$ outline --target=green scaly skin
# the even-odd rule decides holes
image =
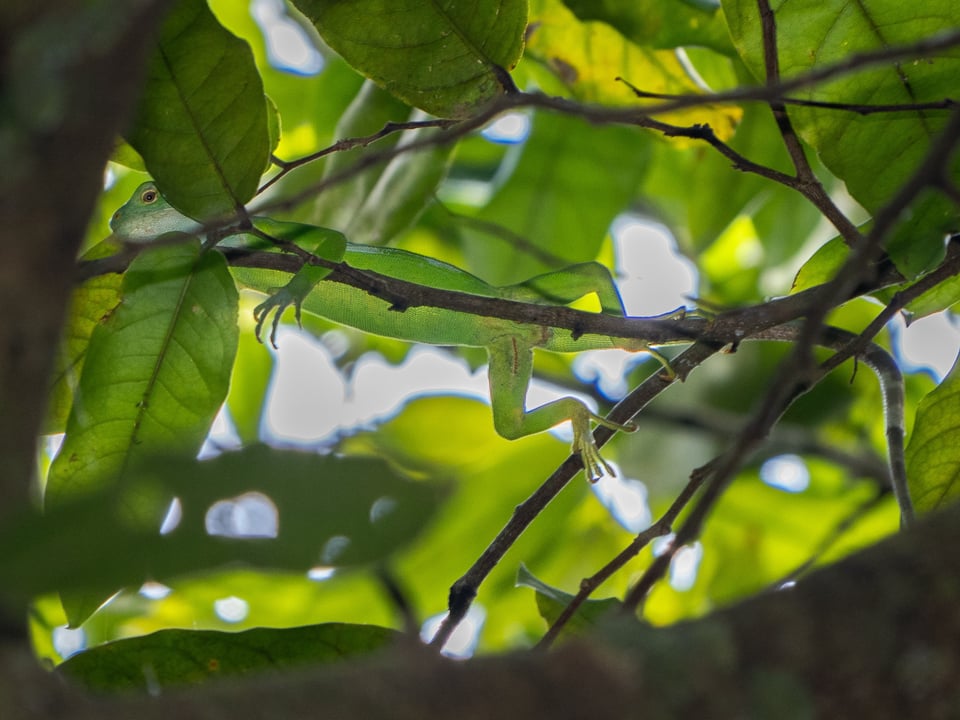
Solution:
[[[526,394],[533,370],[533,349],[537,347],[560,352],[615,348],[637,351],[650,349],[640,340],[585,334],[574,337],[569,330],[524,324],[433,307],[412,307],[402,312],[390,310],[390,303],[344,283],[320,282],[331,270],[307,263],[292,279],[284,272],[256,268],[232,267],[233,273],[241,285],[270,295],[255,311],[259,331],[270,313],[274,313],[274,332],[281,312],[290,305],[366,332],[407,341],[437,345],[485,347],[488,353],[490,394],[495,428],[501,436],[512,440],[543,431],[569,419],[574,427],[573,451],[580,454],[588,478],[593,482],[612,470],[599,454],[590,430],[591,420],[615,430],[633,431],[635,426],[613,423],[593,413],[580,401],[569,396],[530,410],[525,409]],[[624,315],[623,304],[608,270],[597,263],[586,263],[543,275],[517,285],[497,288],[454,266],[399,249],[349,244],[340,232],[330,229],[253,217],[255,229],[271,237],[295,243],[320,258],[434,288],[540,304],[565,305],[592,293],[598,298],[604,312]],[[170,206],[150,181],[140,186],[127,203],[115,212],[110,224],[115,236],[128,243],[147,243],[168,232],[198,234],[202,227]]]

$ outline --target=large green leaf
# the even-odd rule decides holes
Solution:
[[[0,545],[9,549],[0,558],[0,575],[8,592],[17,594],[17,599],[56,588],[103,599],[118,588],[152,579],[167,581],[181,575],[240,562],[257,567],[304,572],[315,566],[345,567],[383,559],[420,533],[438,506],[439,494],[435,486],[411,481],[380,460],[369,458],[344,458],[255,446],[200,462],[182,454],[141,457],[128,469],[123,487],[112,487],[54,505],[41,517],[25,517],[0,535]],[[160,535],[161,522],[175,497],[181,514],[176,525]]]
[[[926,396],[917,409],[916,420],[905,455],[910,492],[918,511],[928,511],[940,508],[960,498],[960,369],[956,363],[942,383]]]
[[[179,0],[162,26],[133,123],[126,138],[140,154],[166,199],[175,207],[193,218],[204,220],[229,215],[253,196],[269,155],[267,108],[262,85],[249,46],[222,27],[211,13],[204,0]]]
[[[121,289],[123,299],[107,319],[93,328],[68,422],[64,442],[50,469],[45,490],[45,505],[52,509],[78,493],[122,483],[131,465],[144,455],[160,451],[196,453],[225,397],[237,344],[237,290],[220,253],[200,253],[199,243],[187,242],[148,250],[131,263]],[[103,601],[104,596],[64,598],[71,624],[77,624]]]
[[[780,4],[776,11],[777,37],[780,66],[785,79],[847,59],[854,54],[907,45],[960,25],[960,6],[952,0],[929,0],[920,13],[915,6],[895,0],[867,0],[854,4],[841,0],[805,0]],[[872,214],[884,206],[916,169],[946,120],[946,111],[907,111],[863,116],[858,113],[811,107],[792,107],[789,112],[799,133],[819,154],[825,165],[846,183],[852,195]],[[904,104],[940,100],[960,95],[960,49],[953,49],[916,61],[875,65],[796,92],[794,96],[808,100],[853,104]],[[910,218],[891,240],[891,252],[902,270],[912,274],[928,266],[942,255],[943,232],[960,226],[957,210],[938,194],[921,197]],[[759,79],[765,78],[761,29],[756,3],[751,0],[727,0],[723,3],[734,42],[743,59]],[[954,164],[953,173],[960,180],[960,164]]]
[[[400,635],[397,631],[377,626],[331,623],[311,626],[288,628],[257,628],[235,633],[204,630],[162,630],[146,636],[115,641],[75,655],[60,666],[60,672],[96,691],[157,691],[166,687],[198,683],[222,677],[241,676],[258,672],[282,670],[307,665],[328,663],[368,654],[393,642]]]
[[[635,43],[656,48],[673,48],[683,46],[704,46],[725,54],[733,54],[733,50],[723,17],[718,5],[689,3],[682,0],[564,0],[564,4],[582,20],[598,20],[610,24],[626,37]]]
[[[237,343],[237,290],[223,258],[219,253],[200,253],[199,243],[187,242],[149,250],[133,261],[123,280],[122,301],[109,318],[94,329],[62,448],[52,466],[45,493],[46,504],[55,504],[74,493],[117,482],[130,462],[142,454],[178,450],[196,453],[225,397]]]
[[[479,215],[484,220],[505,227],[522,237],[535,249],[559,259],[559,264],[570,264],[595,259],[612,220],[628,206],[644,173],[652,138],[634,129],[613,126],[598,128],[574,117],[542,114],[535,117],[530,135],[512,172]],[[473,242],[465,249],[470,269],[495,285],[525,280],[551,266],[521,247],[498,237],[484,235],[482,241]]]
[[[532,0],[526,56],[548,67],[577,99],[600,104],[637,106],[659,101],[639,100],[630,88],[616,79],[620,76],[645,92],[680,94],[698,94],[704,91],[673,50],[659,50],[632,42],[610,25],[596,21],[581,21],[559,0]],[[740,116],[739,108],[727,105],[719,107],[707,106],[660,115],[658,119],[682,125],[697,123],[710,125],[719,138],[729,138]]]
[[[390,0],[295,0],[295,4],[314,24],[327,43],[359,71],[405,102],[435,115],[455,117],[467,114],[477,106],[504,92],[502,73],[512,68],[520,58],[527,18],[526,0],[479,0],[467,3],[444,0],[399,4]]]
[[[88,343],[93,330],[117,305],[120,299],[121,276],[115,274],[105,274],[90,279],[74,289],[60,347],[58,351],[50,396],[50,404],[44,430],[48,433],[64,432],[82,371]],[[92,260],[110,255],[117,250],[115,242],[105,240],[93,248],[84,256],[83,260]]]
[[[362,137],[374,134],[391,122],[402,122],[409,117],[410,108],[369,80],[364,82],[353,100],[340,117],[334,132],[337,140]],[[314,204],[312,220],[315,224],[345,232],[384,169],[382,164],[368,169],[324,190],[319,195]],[[367,148],[355,148],[335,153],[328,158],[323,170],[323,180],[334,177],[350,168],[371,152],[380,152],[395,145],[400,136],[396,132]]]

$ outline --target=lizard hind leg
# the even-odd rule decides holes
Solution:
[[[591,421],[613,430],[632,432],[637,428],[632,423],[622,424],[608,420],[591,411],[584,403],[574,397],[564,397],[529,410],[525,408],[526,394],[532,375],[532,348],[517,336],[499,338],[488,347],[490,394],[495,428],[500,435],[511,440],[545,431],[569,419],[573,427],[573,452],[579,455],[589,480],[594,483],[605,474],[614,475],[612,468],[601,456],[591,432]]]

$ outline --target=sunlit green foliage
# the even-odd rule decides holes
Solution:
[[[90,228],[84,261],[110,255],[108,219],[149,172],[173,206],[202,221],[245,222],[246,206],[270,217],[333,227],[354,242],[406,248],[462,267],[495,284],[513,283],[560,265],[597,260],[616,270],[610,224],[627,211],[666,226],[699,272],[697,298],[705,314],[791,292],[830,282],[850,252],[798,184],[782,181],[795,170],[771,111],[763,101],[696,98],[736,88],[759,91],[767,79],[761,25],[755,2],[495,0],[474,3],[294,0],[289,16],[324,64],[317,74],[288,73],[271,63],[264,33],[241,2],[179,0],[159,31],[141,95]],[[236,290],[228,256],[192,242],[163,243],[136,256],[123,275],[101,274],[76,286],[55,377],[47,430],[66,434],[44,480],[44,511],[3,530],[0,571],[12,603],[33,602],[31,629],[39,656],[64,661],[51,637],[56,626],[80,627],[90,648],[63,665],[64,672],[100,690],[154,688],[371,652],[391,641],[402,627],[445,612],[449,587],[481,555],[515,510],[567,456],[569,444],[547,433],[510,442],[495,434],[486,403],[454,396],[415,398],[374,427],[346,427],[316,452],[266,449],[264,408],[278,356],[253,336],[253,298]],[[747,457],[684,561],[655,585],[639,612],[649,624],[668,624],[704,614],[867,545],[898,529],[896,506],[887,493],[882,399],[873,376],[847,362],[793,404],[760,451]],[[580,587],[671,506],[694,470],[726,450],[766,392],[788,345],[754,343],[712,359],[638,417],[639,433],[618,435],[604,452],[621,474],[592,488],[578,475],[512,545],[478,590],[480,652],[529,647]],[[848,108],[791,106],[788,114],[816,176],[852,225],[865,227],[911,178],[950,116],[946,107],[860,114]],[[930,2],[920,20],[909,3],[867,0],[853,7],[840,1],[782,5],[775,14],[783,80],[849,60],[854,54],[913,44],[960,25],[956,2]],[[960,96],[957,43],[917,60],[904,53],[789,92],[791,98],[846,104],[931,104]],[[923,373],[907,376],[908,477],[919,510],[929,511],[957,498],[956,370],[937,389]],[[929,187],[902,210],[888,246],[906,287],[942,257],[944,233],[960,230],[958,207]],[[344,377],[369,350],[396,363],[410,349],[399,341],[367,337],[305,314],[302,332],[325,338]],[[663,543],[646,547],[601,585],[564,632],[587,632],[648,567]],[[272,535],[211,527],[211,509],[245,498],[276,512]],[[470,122],[494,103],[523,113],[530,133],[514,144],[491,142]],[[203,461],[195,459],[223,406],[243,447]],[[764,460],[794,454],[809,475],[806,485],[786,492],[764,477]],[[537,357],[544,376],[612,405],[597,388],[573,375],[569,357]],[[877,314],[876,300],[856,300],[832,311],[829,322],[860,333]],[[693,99],[688,106],[653,116],[661,131],[637,128],[658,97],[638,98],[632,89]],[[959,299],[955,281],[941,284],[910,306],[918,315],[949,308]],[[611,488],[631,493],[648,517],[635,523],[610,507]],[[247,614],[228,619],[213,609],[222,598],[242,598]],[[469,124],[440,123],[372,137],[390,123],[429,123],[439,117]],[[517,92],[543,91],[555,108],[533,110]],[[163,597],[136,592],[148,580],[171,588]],[[450,350],[475,368],[483,361],[475,349]],[[943,168],[942,184],[960,181],[957,160]],[[651,373],[647,363],[629,372],[630,388]],[[338,411],[333,399],[310,410],[325,418]],[[175,497],[182,514],[177,522],[166,515]],[[390,602],[388,588],[403,594],[406,605]],[[715,148],[697,136],[709,124]]]

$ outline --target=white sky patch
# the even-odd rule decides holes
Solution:
[[[448,657],[463,659],[471,657],[475,652],[486,615],[485,609],[477,603],[473,603],[443,648],[442,654]],[[442,621],[446,616],[446,612],[428,618],[423,624],[421,630],[421,639],[428,644],[435,635]]]
[[[932,373],[938,381],[947,375],[955,362],[960,348],[960,328],[955,318],[947,312],[941,312],[914,321],[908,326],[900,317],[889,324],[894,336],[894,345],[897,349],[897,353],[906,370],[926,370]]]
[[[645,484],[637,480],[623,477],[622,471],[612,462],[617,474],[615,478],[605,474],[597,483],[592,485],[592,490],[600,502],[625,529],[638,534],[652,523],[652,514],[648,504],[648,493]]]
[[[86,632],[81,628],[72,629],[65,626],[59,626],[53,629],[52,636],[52,642],[54,648],[61,658],[66,659],[80,651],[86,649],[87,643]]]
[[[810,481],[810,475],[805,462],[801,457],[791,454],[784,454],[765,460],[760,469],[760,477],[763,482],[772,487],[789,492],[797,493],[806,490]]]
[[[346,390],[342,377],[321,343],[305,333],[282,328],[278,335],[279,349],[276,353],[276,364],[268,395],[265,414],[267,439],[275,439],[298,444],[313,444],[330,438],[345,421],[344,412]]]
[[[208,510],[205,516],[205,529],[208,535],[235,538],[277,538],[279,531],[279,513],[277,507],[270,498],[260,492],[247,492],[235,498],[216,501]]]
[[[249,615],[249,605],[247,601],[235,596],[228,596],[214,601],[214,612],[221,620],[231,623],[235,623],[243,621]]]
[[[699,541],[679,549],[670,562],[669,583],[676,590],[682,592],[692,588],[696,580],[698,568],[703,556],[703,548]]]
[[[690,304],[688,298],[697,295],[697,272],[694,264],[678,253],[676,241],[665,227],[634,215],[624,214],[614,221],[611,231],[615,244],[618,261],[618,284],[628,315],[655,315],[671,311]]]
[[[278,69],[302,75],[314,75],[323,68],[324,60],[302,27],[288,15],[283,0],[251,0],[250,13],[261,29],[266,45],[269,63]]]
[[[238,449],[242,447],[242,443],[224,405],[215,418],[207,437],[198,455],[198,459],[206,459],[217,456],[229,449]]]
[[[484,128],[482,132],[483,137],[492,142],[503,144],[517,144],[522,142],[528,137],[530,129],[530,119],[528,115],[523,113],[508,113],[498,117]]]
[[[472,372],[464,360],[438,348],[424,346],[413,348],[404,363],[396,366],[375,353],[366,354],[356,362],[348,382],[334,365],[325,344],[294,328],[281,328],[278,338],[277,364],[267,401],[265,434],[268,441],[314,446],[332,441],[341,431],[369,427],[391,417],[410,399],[422,395],[455,394],[490,402],[486,366]],[[528,392],[528,407],[534,407],[571,394],[568,390],[540,382],[532,382]],[[557,435],[568,442],[571,437],[568,422],[556,429]],[[591,397],[580,396],[584,401],[596,407]]]
[[[139,591],[140,595],[147,599],[154,600],[159,600],[165,598],[172,592],[171,588],[161,583],[153,581],[148,581],[143,583]]]

